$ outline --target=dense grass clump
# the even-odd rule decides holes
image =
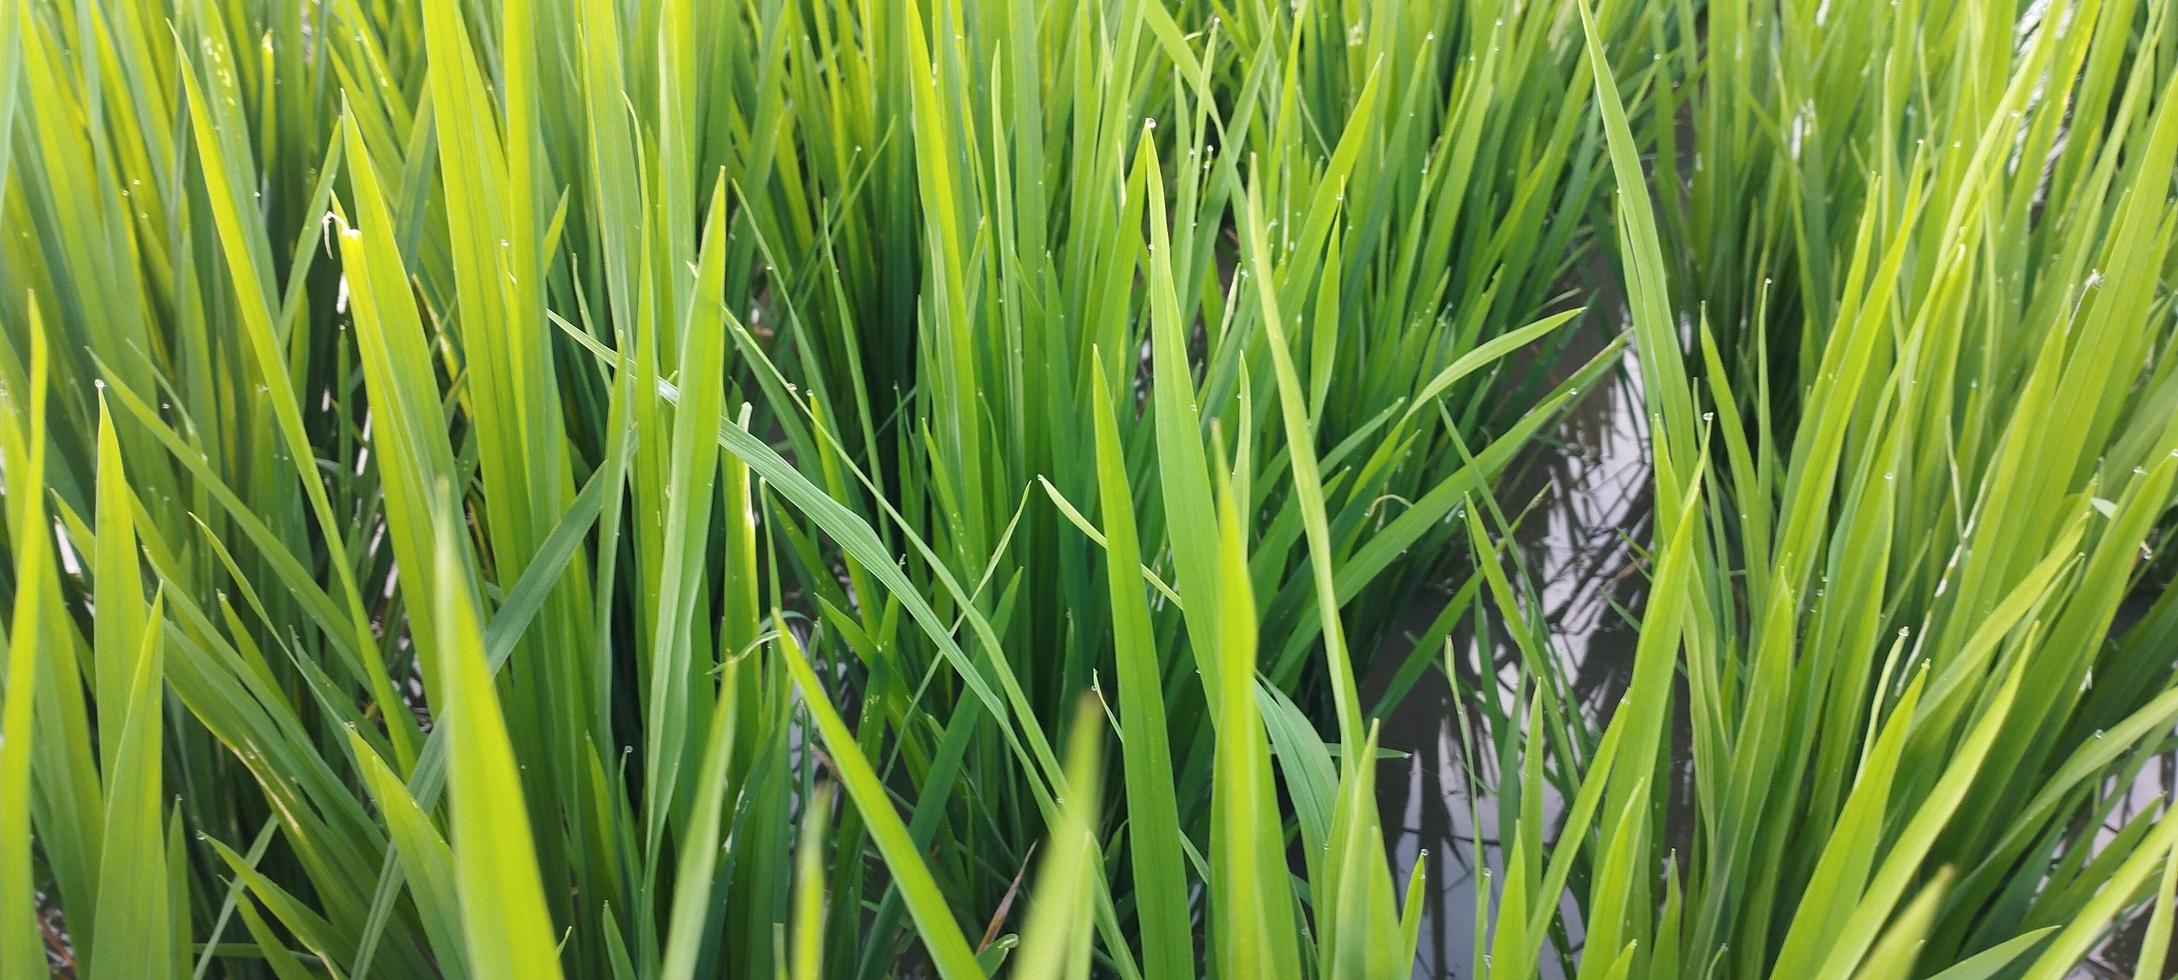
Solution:
[[[2153,908],[2141,974],[2160,975],[2178,852],[2159,803],[2102,829],[2178,728],[2178,609],[2159,558],[2178,484],[2178,359],[2172,359],[2178,49],[2168,8],[2135,0],[2036,4],[1398,0],[1235,4],[1212,0],[316,0],[0,0],[0,603],[0,977],[349,977],[1408,976],[1421,930],[1422,871],[1398,881],[1377,806],[1378,723],[1414,688],[1461,678],[1475,766],[1505,839],[1478,845],[1475,975],[1625,977],[2060,976],[2140,908]],[[1645,391],[1656,487],[1638,653],[1619,705],[1579,704],[1510,537],[1525,511],[1497,497],[1582,393],[1629,369]],[[1583,310],[1623,294],[1631,328]]]

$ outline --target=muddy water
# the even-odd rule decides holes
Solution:
[[[1536,501],[1516,530],[1514,545],[1536,587],[1557,651],[1583,704],[1591,711],[1615,702],[1630,668],[1635,633],[1622,611],[1638,609],[1643,580],[1627,546],[1646,537],[1651,484],[1645,420],[1634,362],[1630,353],[1620,367],[1562,418],[1550,438],[1538,440],[1499,497],[1509,515]],[[1393,850],[1395,880],[1403,883],[1417,862],[1426,862],[1427,886],[1415,978],[1466,977],[1472,973],[1478,859],[1497,864],[1495,800],[1470,798],[1469,777],[1451,684],[1441,672],[1431,671],[1384,720],[1383,744],[1410,754],[1379,772],[1379,806]],[[1464,684],[1495,683],[1509,688],[1516,676],[1508,644],[1463,632],[1453,637],[1453,658]],[[1426,628],[1446,598],[1442,593],[1421,595],[1406,619],[1410,633]],[[1601,324],[1592,324],[1561,363],[1579,364],[1601,347]],[[1367,678],[1363,687],[1381,691],[1389,676]],[[1544,809],[1554,819],[1559,800],[1549,799]]]

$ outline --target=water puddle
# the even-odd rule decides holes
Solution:
[[[1615,702],[1629,675],[1636,632],[1620,610],[1637,608],[1645,582],[1628,546],[1645,538],[1652,494],[1647,432],[1636,365],[1630,351],[1617,369],[1564,415],[1550,434],[1532,446],[1498,499],[1510,515],[1536,502],[1516,528],[1512,546],[1534,582],[1555,650],[1580,701],[1591,713]],[[1478,851],[1483,861],[1498,862],[1495,799],[1470,799],[1465,752],[1451,684],[1441,672],[1430,671],[1384,720],[1383,744],[1410,753],[1400,772],[1389,763],[1379,775],[1379,804],[1392,850],[1395,880],[1403,882],[1417,863],[1426,861],[1427,886],[1415,978],[1467,977],[1473,963]],[[1490,681],[1510,689],[1517,677],[1510,646],[1494,637],[1478,638],[1464,628],[1452,638],[1465,685],[1482,683],[1480,664],[1489,664]],[[1559,361],[1564,370],[1584,362],[1606,343],[1615,318],[1592,315]],[[1420,595],[1408,621],[1416,633],[1440,611],[1443,595]],[[1390,682],[1388,669],[1364,680],[1364,699]],[[1546,815],[1554,819],[1560,800],[1545,800]],[[1544,977],[1558,976],[1553,963],[1544,964]]]

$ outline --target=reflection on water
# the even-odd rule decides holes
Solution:
[[[1636,608],[1644,583],[1627,546],[1645,537],[1650,497],[1650,463],[1635,360],[1629,351],[1621,366],[1561,419],[1551,438],[1538,440],[1499,498],[1509,514],[1537,501],[1515,529],[1514,546],[1537,590],[1554,646],[1581,701],[1592,712],[1615,702],[1630,668],[1635,634],[1622,611]],[[1391,843],[1396,881],[1404,881],[1417,861],[1427,860],[1428,886],[1415,977],[1468,977],[1475,950],[1476,855],[1495,865],[1498,828],[1494,800],[1470,798],[1460,725],[1450,684],[1442,673],[1431,671],[1384,720],[1382,744],[1411,754],[1389,764],[1379,773],[1379,802]],[[1490,663],[1494,682],[1509,687],[1517,680],[1510,646],[1464,629],[1452,638],[1463,683],[1478,683],[1478,664]],[[1419,596],[1405,621],[1408,634],[1420,633],[1441,609],[1444,594]],[[1577,341],[1561,363],[1578,365],[1599,350],[1605,338],[1594,336]],[[1364,699],[1383,689],[1390,676],[1366,678]],[[1560,802],[1554,796],[1544,801],[1546,815],[1555,820]],[[1544,976],[1556,976],[1554,964],[1545,963]]]
[[[2086,961],[2070,972],[2073,978],[2133,978],[2152,915],[2152,906],[2139,910],[2100,945]],[[2142,813],[2157,807],[2178,783],[2178,761],[2167,755],[2156,760],[2139,775],[2125,798],[2105,821],[2098,836],[2098,843],[2106,843],[2128,822]],[[2173,976],[2173,971],[2167,964],[2163,976]]]

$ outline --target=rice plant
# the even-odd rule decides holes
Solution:
[[[1363,10],[1040,4],[588,3],[10,5],[20,117],[12,126],[5,271],[11,520],[14,669],[10,778],[37,841],[7,900],[21,925],[40,889],[67,934],[9,945],[28,964],[46,947],[82,972],[598,975],[972,973],[1003,959],[1031,850],[1054,827],[1085,826],[1104,856],[1084,866],[1103,969],[1173,976],[1251,945],[1203,945],[1203,840],[1268,872],[1296,833],[1318,852],[1307,921],[1321,960],[1398,971],[1391,889],[1375,827],[1356,665],[1432,654],[1366,625],[1429,578],[1457,527],[1441,519],[1604,364],[1558,379],[1503,365],[1570,321],[1559,277],[1581,252],[1603,144],[1565,10],[1382,4]],[[1084,692],[1112,692],[1125,793],[1087,810],[1052,746]],[[1299,949],[1300,909],[1280,873],[1216,885],[1261,896],[1255,912]],[[1285,753],[1305,814],[1277,808],[1266,731]],[[834,782],[851,804],[834,821],[812,808]],[[1533,120],[1495,107],[1547,99],[1560,108]],[[1256,754],[1253,777],[1214,758]]]
[[[1626,695],[1598,732],[1547,669],[1497,713],[1563,716],[1564,741],[1529,745],[1487,947],[1478,946],[1477,973],[1525,977],[1579,930],[1578,976],[2066,976],[2134,906],[2155,903],[2137,976],[2164,976],[2173,874],[2171,824],[2133,792],[2144,765],[2172,748],[2174,603],[2154,548],[2167,536],[2178,462],[2170,293],[2178,81],[2167,7],[2053,3],[2024,13],[1908,4],[1840,9],[1828,25],[1786,5],[1711,5],[1711,25],[1803,32],[1846,60],[1781,70],[1769,101],[1717,76],[1747,70],[1709,35],[1704,82],[1733,96],[1695,114],[1696,141],[1725,172],[1649,194],[1638,143],[1597,46],[1599,101],[1612,141],[1621,247],[1652,422],[1658,508],[1649,595]],[[1757,191],[1771,209],[1732,229],[1656,217]],[[1819,186],[1817,151],[1857,162],[1844,191]],[[1554,781],[1569,805],[1549,840],[1538,801]],[[1801,102],[1794,71],[1832,77]],[[1555,898],[1570,884],[1579,915],[1570,928]],[[1776,142],[1782,154],[1751,150],[1737,140]]]
[[[1497,494],[1508,472],[1633,349],[1652,409],[1659,509],[1641,652],[1626,703],[1599,732],[1532,644],[1509,699],[1479,694],[1516,828],[1490,892],[1477,972],[1713,976],[2062,970],[2140,904],[2170,919],[2169,835],[2155,807],[2110,836],[2093,828],[2178,722],[2167,666],[2178,615],[2152,588],[2178,467],[2170,359],[2176,51],[2162,7],[2121,0],[2037,8],[1468,0],[1227,3],[1222,0],[423,0],[0,0],[0,566],[0,977],[1408,976],[1429,881],[1395,875],[1376,798],[1380,719],[1442,669],[1447,640],[1473,622],[1530,628]],[[1617,266],[1633,303],[1629,335],[1583,312]],[[1865,61],[1805,60],[1816,41],[1853,44]],[[1670,800],[1692,793],[1696,827],[1666,827]],[[1545,827],[1546,782],[1573,804]]]

